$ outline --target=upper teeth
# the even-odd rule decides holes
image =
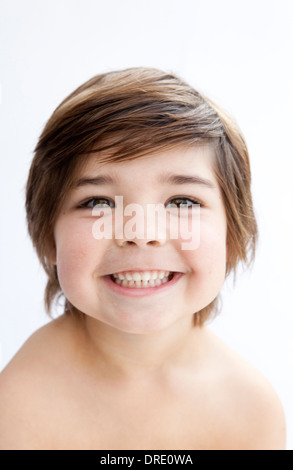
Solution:
[[[147,281],[159,279],[162,279],[169,276],[170,275],[170,271],[145,271],[143,272],[130,272],[116,273],[112,275],[115,279],[125,280],[132,281]]]

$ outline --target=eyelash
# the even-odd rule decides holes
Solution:
[[[90,207],[90,204],[95,202],[96,201],[103,201],[105,207],[115,208],[115,204],[114,201],[108,198],[102,197],[91,197],[79,205],[78,208],[83,209],[92,209],[98,205],[99,204],[92,204]],[[189,201],[189,203],[184,203],[177,206],[176,207],[188,206],[188,208],[192,207],[197,206],[203,207],[203,204],[198,200],[196,200],[192,198],[180,196],[176,196],[172,198],[167,202],[166,206],[174,201]],[[99,206],[102,207],[104,206]]]
[[[89,199],[79,205],[78,208],[85,209],[92,209],[99,204],[94,204],[91,206],[89,206],[89,204],[95,201],[102,201],[109,202],[111,203],[110,207],[113,208],[115,207],[115,203],[110,199],[102,197],[93,197]],[[109,208],[109,204],[108,204],[104,206]]]
[[[188,201],[192,203],[189,205],[185,203],[181,204],[178,206],[176,207],[188,206],[188,208],[196,206],[198,206],[202,207],[204,205],[198,200],[196,200],[192,198],[180,196],[176,196],[178,197],[174,197],[167,202],[169,203],[173,203],[171,202],[176,200],[179,201]]]

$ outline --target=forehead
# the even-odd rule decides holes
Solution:
[[[96,176],[103,175],[105,178],[104,185],[108,182],[128,184],[135,182],[146,183],[151,183],[163,181],[171,174],[197,175],[199,177],[210,180],[215,186],[217,183],[214,171],[215,155],[212,145],[197,145],[195,146],[185,146],[177,147],[164,151],[155,152],[129,160],[119,161],[111,161],[111,156],[108,157],[103,154],[92,154],[80,169],[76,173],[74,180],[74,186],[78,186],[80,181]]]

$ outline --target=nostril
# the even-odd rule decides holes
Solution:
[[[148,245],[155,247],[162,245],[163,241],[158,239],[159,240],[148,240],[135,238],[134,240],[130,240],[122,239],[124,240],[116,239],[117,244],[121,247],[133,245],[141,246]]]
[[[157,246],[160,245],[160,241],[156,240],[151,240],[146,243],[149,244],[153,246]]]
[[[134,241],[130,240],[122,240],[120,241],[119,239],[119,245],[122,247],[128,245],[135,245],[138,244]]]

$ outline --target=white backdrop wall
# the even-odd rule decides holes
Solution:
[[[292,0],[39,0],[0,0],[0,154],[1,228],[0,365],[0,370],[4,367],[31,333],[48,321],[42,303],[45,277],[34,253],[26,230],[24,208],[24,189],[34,147],[44,124],[60,101],[76,87],[97,73],[134,66],[152,66],[175,72],[223,106],[235,117],[246,138],[250,152],[253,177],[253,191],[260,232],[259,248],[253,270],[240,276],[235,287],[228,283],[223,292],[223,312],[210,326],[214,331],[267,377],[278,392],[286,412],[288,431],[288,449],[293,449],[293,310],[291,301],[293,258],[292,242],[293,238],[292,210],[293,196],[292,168],[293,50],[293,4]]]

